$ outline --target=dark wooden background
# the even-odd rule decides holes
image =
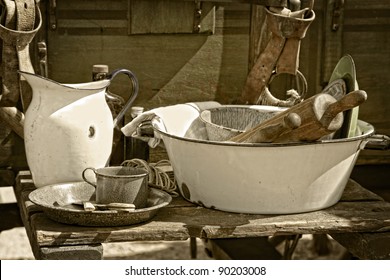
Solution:
[[[263,17],[262,7],[243,3],[238,0],[222,0],[201,2],[178,0],[66,0],[49,1],[41,0],[40,4],[45,23],[32,45],[32,59],[39,74],[39,59],[36,44],[41,41],[46,42],[48,54],[48,73],[50,78],[63,83],[74,83],[91,81],[92,64],[108,64],[111,70],[125,68],[132,70],[138,77],[140,84],[140,93],[134,105],[140,105],[146,109],[180,103],[195,101],[217,100],[222,103],[231,103],[241,92],[250,66],[254,59],[258,35]],[[359,118],[374,125],[377,133],[390,135],[390,120],[387,114],[390,110],[390,80],[388,76],[390,69],[390,8],[387,0],[362,1],[356,0],[345,0],[345,5],[341,7],[338,30],[333,30],[335,8],[340,1],[335,0],[317,1],[314,6],[316,17],[301,45],[300,69],[308,80],[309,96],[318,93],[325,86],[336,63],[343,54],[349,54],[355,59],[359,87],[368,93],[368,101],[361,106]],[[0,123],[0,168],[21,169],[26,166],[24,155],[23,141]],[[362,152],[368,163],[389,164],[390,155],[387,151]],[[130,89],[128,79],[124,77],[116,80],[109,90],[126,98]],[[201,15],[197,16],[198,8],[202,9]]]

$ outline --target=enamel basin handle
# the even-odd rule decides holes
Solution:
[[[116,118],[114,120],[114,126],[115,128],[120,121],[121,121],[125,114],[128,109],[129,109],[136,98],[138,94],[139,88],[138,80],[134,73],[129,70],[125,69],[117,69],[112,72],[112,73],[108,75],[108,80],[109,78],[111,82],[115,77],[116,75],[121,74],[125,74],[130,78],[132,85],[132,92],[130,97],[124,107],[118,114]]]

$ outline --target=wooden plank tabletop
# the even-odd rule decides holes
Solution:
[[[119,227],[90,227],[66,225],[51,220],[41,211],[40,207],[28,200],[28,193],[34,189],[33,183],[24,172],[18,177],[15,191],[21,208],[21,213],[31,230],[31,236],[39,246],[53,246],[80,245],[147,240],[151,241],[172,240],[184,240],[191,237],[206,238],[236,238],[266,236],[282,234],[306,234],[366,232],[390,232],[390,203],[386,202],[375,194],[363,188],[355,182],[350,180],[339,203],[326,209],[307,213],[284,215],[262,215],[230,213],[217,210],[207,209],[188,202],[180,198],[174,198],[171,204],[160,210],[153,219],[141,224]]]

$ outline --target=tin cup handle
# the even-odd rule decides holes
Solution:
[[[96,189],[96,184],[90,181],[86,178],[85,173],[89,170],[93,171],[96,177],[96,169],[91,167],[87,167],[87,168],[83,170],[82,175],[83,180],[89,184],[95,187]]]

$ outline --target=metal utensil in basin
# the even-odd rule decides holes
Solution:
[[[200,119],[204,122],[208,136],[209,141],[225,141],[257,125],[281,112],[285,108],[266,106],[237,106],[226,105],[217,107],[202,111],[200,114]]]

